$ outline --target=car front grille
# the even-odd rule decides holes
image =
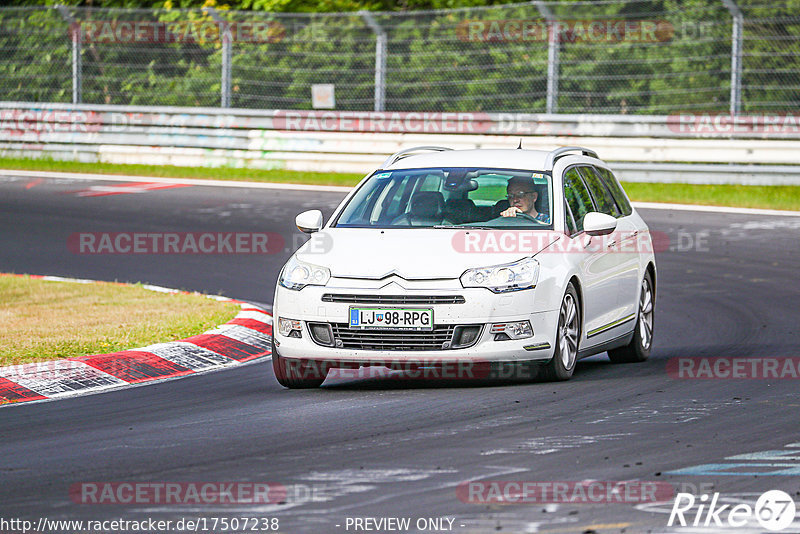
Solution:
[[[323,295],[321,300],[327,302],[355,304],[409,305],[457,304],[461,304],[465,303],[465,298],[460,295],[375,295],[349,294],[332,294],[328,293]]]
[[[442,350],[451,341],[456,325],[435,325],[433,331],[405,331],[378,329],[363,330],[359,329],[350,329],[347,323],[331,323],[335,340],[341,341],[341,348],[364,350],[413,351],[419,351]]]

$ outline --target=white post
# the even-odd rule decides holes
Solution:
[[[548,23],[548,59],[547,82],[546,113],[556,113],[558,109],[559,65],[560,42],[559,41],[557,22],[555,17],[547,5],[540,1],[534,1],[533,3]]]
[[[70,26],[70,36],[72,44],[71,50],[72,76],[72,104],[80,104],[82,101],[82,64],[81,43],[82,37],[79,24],[71,15],[65,5],[56,5],[57,8],[62,17]]]
[[[721,0],[732,16],[731,74],[730,110],[732,116],[741,113],[742,68],[742,52],[744,16],[741,10],[735,2],[735,0]]]
[[[366,11],[360,11],[359,13],[363,18],[368,26],[372,29],[376,36],[375,69],[374,111],[384,111],[385,105],[386,81],[385,82],[386,70],[387,44],[387,34],[370,13]]]
[[[216,23],[220,23],[220,33],[222,41],[221,83],[221,101],[220,105],[223,109],[231,107],[231,72],[232,50],[232,33],[228,23],[222,19],[214,8],[206,8]]]

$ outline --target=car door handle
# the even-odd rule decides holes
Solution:
[[[626,234],[622,240],[624,242],[625,242],[633,240],[638,236],[638,230],[627,235]]]
[[[608,241],[607,248],[611,248],[615,246],[617,241],[613,240],[609,242]]]

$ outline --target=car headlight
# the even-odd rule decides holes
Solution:
[[[463,287],[484,287],[495,293],[500,293],[527,289],[535,287],[538,279],[539,267],[539,262],[532,258],[527,258],[514,263],[467,270],[460,278]]]
[[[301,321],[279,317],[278,320],[278,331],[281,336],[300,338],[302,337],[301,330],[302,332]]]
[[[328,268],[323,267],[303,262],[292,256],[283,268],[279,277],[279,284],[288,289],[295,290],[299,290],[309,285],[318,285],[322,286],[326,284],[330,278],[330,272]]]

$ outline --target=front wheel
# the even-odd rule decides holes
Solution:
[[[649,357],[652,345],[654,324],[654,297],[652,277],[648,271],[642,282],[640,293],[637,322],[634,331],[634,335],[629,345],[608,351],[609,358],[614,363],[629,363],[645,361]]]
[[[578,303],[577,293],[572,283],[569,283],[561,304],[555,341],[555,348],[553,358],[541,368],[540,378],[549,381],[557,381],[568,380],[573,374],[577,360],[578,348],[581,326],[580,309]]]

